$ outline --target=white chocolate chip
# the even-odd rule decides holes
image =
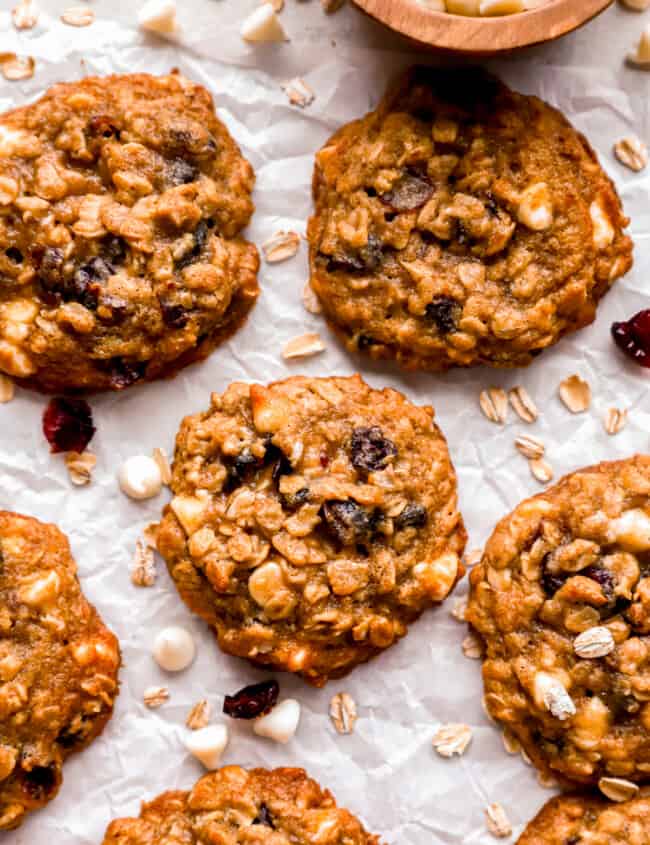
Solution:
[[[538,672],[534,679],[534,695],[537,705],[546,709],[558,720],[563,721],[575,715],[576,711],[575,705],[561,681],[557,678],[545,672]]]
[[[534,231],[541,231],[549,228],[553,222],[553,208],[549,190],[547,184],[542,181],[528,186],[521,194],[517,211],[518,220],[528,228]]]
[[[602,206],[597,200],[591,203],[589,211],[593,226],[593,242],[596,249],[600,250],[604,250],[613,242],[615,235],[615,230],[610,220]]]
[[[266,2],[249,15],[242,24],[241,31],[241,37],[246,41],[251,43],[262,42],[280,42],[288,40],[285,32],[271,2]]]
[[[296,732],[300,718],[300,703],[294,699],[285,699],[274,707],[271,712],[256,719],[253,725],[253,729],[256,734],[283,744],[287,744]]]
[[[185,744],[188,751],[202,763],[206,769],[211,770],[218,768],[221,757],[227,746],[229,738],[228,727],[224,724],[215,724],[195,731],[188,737]]]
[[[48,604],[56,598],[60,589],[60,577],[56,571],[51,570],[48,574],[34,581],[20,590],[19,597],[20,601],[30,606],[38,607]]]
[[[650,549],[650,516],[644,511],[640,509],[631,509],[623,513],[617,519],[612,522],[611,529],[613,539],[627,551],[632,552],[642,552]]]
[[[449,593],[454,585],[458,572],[459,559],[453,552],[447,552],[434,560],[418,563],[413,568],[413,574],[427,595],[434,601],[442,601]]]
[[[123,463],[118,472],[118,479],[120,487],[125,494],[134,499],[139,500],[151,498],[159,494],[162,488],[162,479],[159,465],[153,458],[144,455],[130,457]]]
[[[646,27],[643,31],[637,44],[634,52],[628,54],[627,58],[629,62],[639,67],[646,68],[650,68],[650,27]]]
[[[172,34],[176,32],[178,28],[176,17],[177,9],[175,0],[147,0],[138,13],[138,24],[141,29],[159,34],[166,35]]]
[[[166,671],[177,672],[186,669],[194,660],[196,649],[194,641],[191,634],[183,628],[176,626],[172,626],[161,630],[154,641],[153,654],[154,658],[160,667]]]

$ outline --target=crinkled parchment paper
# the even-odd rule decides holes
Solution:
[[[612,142],[633,131],[649,140],[648,76],[621,63],[644,19],[613,8],[582,32],[497,66],[509,83],[557,104],[592,141],[623,196],[636,244],[635,267],[602,304],[596,324],[542,355],[529,369],[508,373],[483,369],[440,376],[407,374],[345,354],[321,320],[302,309],[301,291],[307,276],[306,247],[291,261],[261,268],[262,295],[246,327],[206,362],[188,369],[174,380],[92,399],[98,431],[92,443],[99,461],[91,487],[73,489],[60,456],[50,456],[39,425],[45,398],[20,390],[12,403],[0,407],[0,505],[56,522],[69,534],[85,591],[120,638],[124,657],[121,692],[113,721],[91,748],[67,762],[61,794],[49,807],[31,816],[20,830],[0,837],[13,845],[98,845],[110,818],[138,813],[140,802],[168,789],[190,787],[203,771],[184,749],[185,717],[195,701],[206,696],[219,718],[223,694],[266,675],[220,653],[211,634],[187,612],[162,566],[155,587],[138,590],[128,579],[134,544],[145,523],[157,518],[167,494],[138,505],[118,492],[114,472],[125,457],[163,446],[170,450],[180,417],[206,407],[211,390],[222,391],[232,379],[267,381],[302,372],[314,375],[362,373],[373,386],[396,386],[416,402],[434,404],[459,473],[462,508],[470,534],[470,549],[483,543],[496,521],[521,499],[541,490],[512,444],[517,433],[534,433],[544,440],[557,477],[584,464],[648,449],[650,417],[646,391],[648,374],[623,360],[609,340],[609,324],[645,306],[650,256],[649,178],[622,168],[611,155]],[[248,234],[258,245],[280,228],[303,231],[309,213],[313,154],[335,128],[372,107],[390,75],[411,59],[406,47],[349,8],[325,18],[317,1],[288,0],[283,14],[292,42],[251,48],[240,41],[237,27],[257,0],[188,0],[179,4],[183,31],[174,44],[143,36],[134,29],[134,4],[125,0],[96,0],[97,21],[85,30],[62,26],[57,19],[66,2],[41,0],[47,13],[36,30],[17,34],[9,21],[10,0],[4,0],[0,18],[1,47],[37,57],[35,78],[19,83],[0,82],[1,110],[37,98],[49,84],[93,73],[140,71],[162,73],[176,67],[214,92],[221,115],[257,171],[256,213]],[[550,795],[522,760],[505,753],[499,732],[482,713],[480,663],[464,658],[460,646],[466,629],[451,617],[454,598],[422,619],[399,645],[342,681],[318,692],[289,677],[280,677],[283,696],[296,696],[304,707],[297,737],[285,748],[253,736],[248,725],[234,724],[224,763],[303,766],[389,843],[489,843],[483,808],[495,800],[505,805],[517,832]],[[500,429],[478,411],[478,394],[483,387],[525,385],[541,408],[540,421],[530,428],[510,414],[508,424]],[[150,650],[156,631],[169,623],[188,626],[199,643],[197,662],[186,673],[167,677],[152,661]],[[431,748],[431,738],[440,722],[463,721],[473,726],[473,741],[463,758],[443,761]],[[591,382],[595,397],[590,412],[573,417],[556,398],[559,381],[576,372]],[[326,715],[331,695],[347,690],[358,702],[360,717],[353,736],[338,737]],[[285,340],[314,329],[328,341],[326,353],[289,364],[279,354]],[[290,106],[279,84],[299,73],[317,93],[314,104],[303,111]],[[612,439],[603,429],[603,415],[612,405],[630,410],[628,428]],[[150,684],[169,685],[171,700],[156,712],[145,709],[141,693]]]

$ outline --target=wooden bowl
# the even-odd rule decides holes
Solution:
[[[535,10],[498,17],[467,17],[429,10],[412,0],[352,0],[364,11],[393,30],[424,45],[450,51],[472,54],[491,54],[515,49],[555,39],[577,28],[597,15],[611,4],[614,0],[553,0]]]

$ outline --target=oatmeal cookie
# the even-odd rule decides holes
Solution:
[[[632,243],[622,230],[627,224],[616,192],[586,140],[556,110],[535,97],[520,95],[478,69],[415,68],[390,90],[374,113],[341,128],[317,154],[313,185],[315,211],[308,228],[311,257],[311,285],[321,301],[327,319],[352,350],[364,350],[378,358],[396,358],[404,367],[437,370],[483,363],[503,367],[528,365],[535,355],[565,335],[594,321],[598,300],[631,265]]]
[[[204,357],[242,322],[258,295],[256,248],[238,236],[252,214],[253,171],[216,115],[209,91],[177,75],[158,77],[143,74],[94,78],[54,86],[37,103],[0,115],[0,370],[31,386],[47,391],[121,389],[135,382],[170,374],[185,365]]]
[[[616,804],[594,797],[576,794],[560,796],[550,800],[530,823],[518,841],[516,845],[646,845],[650,840],[650,799],[646,797]]]
[[[35,519],[7,512],[0,513],[0,830],[17,827],[28,812],[43,806],[56,796],[62,781],[62,764],[71,753],[83,748],[99,735],[110,718],[118,688],[117,675],[120,659],[117,640],[82,594],[67,539],[55,526],[42,524]]]
[[[246,770],[236,766],[229,766],[201,777],[190,792],[178,791],[164,793],[151,802],[143,805],[140,817],[115,820],[109,826],[102,845],[155,845],[172,842],[187,845],[209,845],[226,842],[235,845],[269,842],[275,845],[309,845],[316,842],[326,842],[330,845],[380,845],[379,837],[366,832],[360,822],[346,810],[338,807],[329,791],[323,790],[299,768],[259,769]]]
[[[173,499],[165,511],[157,543],[184,602],[214,627],[222,650],[262,665],[295,672],[319,687],[392,645],[427,607],[444,599],[464,572],[460,559],[467,538],[457,506],[456,478],[442,434],[434,423],[431,407],[416,407],[394,389],[373,390],[358,376],[347,378],[292,378],[266,386],[234,383],[221,395],[213,394],[209,411],[184,419],[177,439],[172,481]]]
[[[594,785],[602,777],[620,778],[635,782],[650,782],[650,456],[637,456],[626,460],[602,464],[575,472],[541,494],[523,502],[498,525],[487,543],[481,563],[470,573],[471,593],[466,618],[485,641],[486,655],[482,669],[488,713],[514,733],[536,766],[571,781]]]

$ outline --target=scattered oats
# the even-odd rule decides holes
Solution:
[[[207,700],[203,699],[193,706],[188,715],[186,721],[186,726],[193,730],[198,730],[207,726],[209,722],[211,713],[211,709]]]
[[[541,671],[534,676],[534,697],[537,705],[546,709],[561,722],[576,714],[576,707],[565,687],[557,677]]]
[[[487,828],[492,835],[497,838],[504,838],[509,837],[512,833],[512,826],[502,805],[498,803],[492,803],[486,807],[485,812],[486,816]]]
[[[67,452],[65,455],[65,463],[68,470],[70,479],[73,484],[77,486],[87,485],[91,480],[92,472],[96,465],[97,459],[95,455],[89,452],[77,453],[79,452]]]
[[[160,471],[161,479],[164,485],[169,485],[172,480],[172,473],[167,453],[162,447],[155,447],[153,450],[152,456]]]
[[[470,632],[464,639],[462,643],[462,651],[465,656],[471,659],[482,659],[484,652],[484,648],[482,640],[474,633]]]
[[[169,699],[169,690],[165,687],[153,686],[147,688],[144,692],[143,697],[145,705],[150,709],[156,709],[158,708]]]
[[[466,622],[466,612],[468,603],[466,598],[460,598],[455,601],[451,614],[457,621],[462,622]]]
[[[607,411],[604,422],[605,431],[610,435],[616,435],[627,425],[628,411],[624,409],[611,408]]]
[[[266,2],[270,2],[275,12],[278,13],[282,11],[284,7],[284,0],[259,0],[260,4],[262,4]]]
[[[502,738],[504,747],[507,753],[513,755],[519,754],[522,750],[520,742],[510,729],[506,728],[503,731]]]
[[[602,657],[607,655],[613,651],[615,647],[615,643],[610,629],[604,626],[596,626],[586,630],[577,636],[573,643],[575,653],[580,657],[587,659],[592,659]]]
[[[153,549],[157,549],[157,534],[161,524],[156,522],[152,522],[147,524],[143,530],[143,540],[146,547]]]
[[[38,11],[32,0],[22,0],[12,9],[12,18],[14,26],[19,30],[25,30],[33,28],[37,24],[38,18]]]
[[[503,389],[493,387],[489,389],[481,391],[479,400],[481,409],[485,416],[491,421],[498,424],[503,424],[507,416],[508,401],[506,393]]]
[[[574,374],[563,381],[559,387],[559,394],[561,399],[567,408],[574,414],[580,413],[585,411],[589,408],[591,400],[591,389],[588,383],[578,375]]]
[[[9,81],[17,81],[30,78],[34,75],[35,61],[32,57],[19,57],[12,53],[0,53],[0,69],[4,77]]]
[[[156,577],[156,569],[153,550],[150,546],[139,540],[136,543],[135,553],[131,573],[131,580],[134,585],[142,587],[148,587],[154,584]]]
[[[300,238],[299,234],[293,231],[279,231],[263,244],[262,247],[267,263],[278,263],[286,260],[296,255],[300,244]]]
[[[628,136],[618,141],[614,146],[614,151],[617,158],[623,165],[636,172],[642,171],[648,165],[648,152],[646,144],[635,136]]]
[[[531,423],[535,422],[539,415],[538,410],[532,398],[526,389],[522,386],[517,386],[510,390],[508,394],[512,407],[517,414],[524,422]]]
[[[350,734],[354,731],[354,727],[358,717],[357,712],[356,704],[352,697],[346,693],[338,693],[330,700],[329,714],[337,732],[344,735]]]
[[[515,445],[517,449],[522,455],[530,460],[537,460],[543,457],[545,453],[545,446],[541,440],[531,435],[521,435],[515,439]]]
[[[316,314],[322,313],[322,308],[318,299],[309,282],[307,282],[304,287],[302,293],[302,299],[304,307],[309,313]]]
[[[66,8],[61,16],[61,21],[68,25],[76,27],[86,27],[93,23],[95,16],[94,10],[87,6],[75,6]]]
[[[560,785],[558,781],[554,776],[550,774],[545,772],[539,771],[537,774],[537,780],[539,784],[542,788],[551,789],[557,789]]]
[[[598,783],[599,789],[606,797],[615,802],[624,802],[634,797],[639,790],[639,786],[636,784],[627,780],[613,777],[602,777]]]
[[[310,356],[324,351],[326,347],[319,334],[311,332],[296,337],[288,341],[284,346],[282,352],[283,358],[288,359]]]
[[[482,558],[483,552],[481,548],[476,548],[465,553],[464,560],[465,566],[469,569],[479,564]]]
[[[539,482],[545,484],[549,482],[553,479],[554,473],[552,467],[543,457],[539,459],[531,460],[529,462],[529,467],[532,474]]]
[[[314,92],[311,88],[302,78],[296,77],[291,80],[282,86],[291,104],[301,108],[305,108],[311,104],[315,98]]]
[[[450,758],[456,755],[460,756],[465,752],[472,738],[472,730],[467,724],[448,724],[446,725],[441,725],[434,736],[432,743],[434,748],[439,755],[446,758]]]
[[[345,0],[321,0],[321,5],[325,13],[331,14],[339,10],[344,4]]]
[[[3,374],[0,374],[0,403],[6,403],[10,401],[14,398],[15,386],[13,381],[7,376]]]

